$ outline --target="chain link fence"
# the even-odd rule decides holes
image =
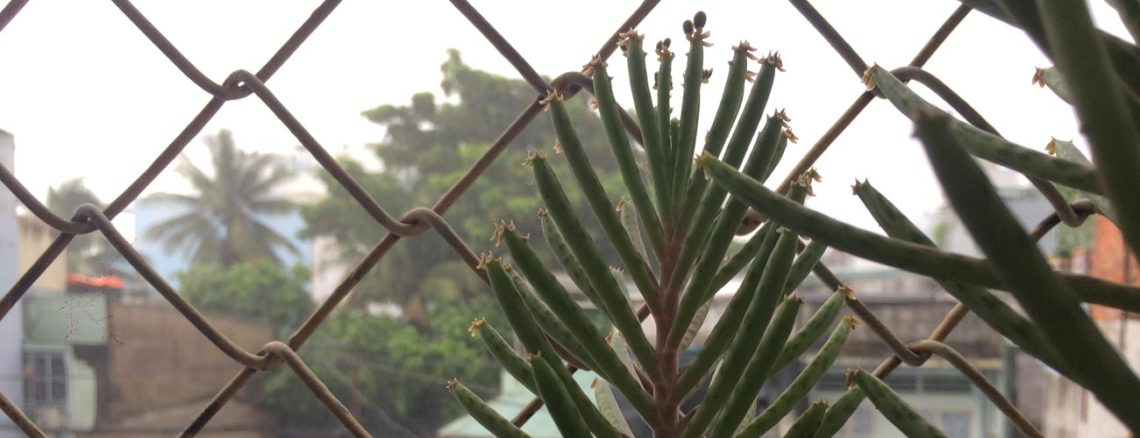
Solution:
[[[338,6],[339,0],[325,0],[258,71],[234,70],[221,84],[209,79],[127,0],[112,0],[122,13],[192,82],[212,98],[142,173],[102,211],[90,206],[81,207],[72,218],[58,217],[26,189],[10,170],[0,166],[0,180],[34,216],[61,233],[0,299],[0,320],[8,314],[39,277],[77,235],[96,232],[103,234],[131,266],[207,339],[234,361],[236,374],[183,430],[181,436],[196,436],[233,397],[260,372],[285,363],[331,413],[355,436],[371,436],[298,355],[298,351],[370,270],[403,238],[414,238],[430,231],[439,234],[474,272],[486,281],[475,254],[443,216],[544,108],[538,99],[553,88],[568,96],[591,88],[590,79],[580,72],[569,72],[547,82],[467,0],[451,0],[452,5],[480,32],[535,90],[535,97],[501,133],[496,141],[433,205],[415,208],[399,218],[391,214],[343,169],[265,84]],[[114,217],[124,211],[186,147],[227,102],[252,96],[260,100],[301,143],[323,169],[335,178],[380,226],[387,230],[387,235],[373,246],[329,296],[288,339],[269,342],[258,352],[242,348],[219,330],[155,271],[110,222]],[[928,338],[907,344],[852,295],[846,304],[894,353],[873,372],[883,379],[900,365],[921,366],[933,355],[940,356],[962,372],[1016,424],[1029,423],[960,353],[942,343],[968,313],[961,303],[951,310]],[[921,68],[971,10],[962,5],[949,16],[907,66],[894,71],[901,79],[921,81],[962,112],[969,106]],[[806,153],[778,189],[785,192],[794,175],[807,171],[874,99],[874,93],[864,91]],[[792,4],[845,61],[856,75],[862,76],[868,67],[864,60],[811,4],[804,0],[791,0]],[[619,32],[636,27],[657,6],[657,0],[646,0],[605,40],[596,54],[582,54],[582,60],[594,55],[607,60],[616,49]],[[41,437],[47,435],[5,395],[0,392],[0,408],[26,435]],[[27,0],[11,0],[0,12],[0,32],[21,10]],[[833,290],[843,283],[821,263],[814,268],[817,276]],[[542,405],[537,397],[514,417],[514,424],[523,425]],[[1061,221],[1054,213],[1032,232],[1038,239]],[[1061,212],[1061,217],[1083,219],[1091,212],[1078,207]],[[628,125],[636,138],[636,125]],[[642,308],[639,315],[643,318],[649,313]]]

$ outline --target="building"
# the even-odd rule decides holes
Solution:
[[[1046,419],[1043,430],[1046,436],[1062,436],[1078,438],[1124,438],[1132,436],[1126,427],[1098,402],[1090,392],[1055,373],[1049,373],[1044,378]],[[1130,253],[1120,231],[1112,222],[1101,216],[1091,218],[1087,238],[1082,240],[1081,245],[1057,263],[1064,269],[1111,281],[1133,285],[1140,285],[1140,267],[1135,256]],[[1110,343],[1115,345],[1134,370],[1140,370],[1140,324],[1136,314],[1098,305],[1089,305],[1090,314]]]
[[[1008,437],[1004,417],[988,399],[949,363],[934,357],[921,367],[913,368],[903,365],[893,371],[885,381],[929,422],[952,438]],[[858,298],[889,328],[905,342],[911,342],[928,337],[957,302],[930,279],[885,266],[831,266],[836,276],[852,287]],[[992,382],[1001,389],[1015,372],[1006,367],[1005,357],[1010,354],[1001,337],[971,313],[962,321],[945,342],[967,357]],[[852,369],[871,370],[894,354],[875,333],[864,326],[858,326],[851,333],[840,357],[811,393],[808,399],[836,401],[846,391],[846,371]],[[905,436],[868,402],[864,402],[836,437],[900,437]],[[804,300],[800,318],[805,321],[833,292],[812,276],[796,291]],[[805,362],[816,354],[811,350],[804,358]]]
[[[23,305],[22,300],[16,302],[14,307],[4,314],[0,314],[0,390],[19,407],[23,407],[22,401],[24,397],[22,381],[23,362],[21,353],[23,337]],[[19,247],[15,209],[17,200],[9,190],[0,190],[0,283],[5,293],[10,285],[14,284],[19,274]],[[14,173],[14,137],[8,132],[0,130],[0,164]],[[0,416],[0,438],[15,438],[23,436],[7,416]]]
[[[25,411],[43,430],[56,436],[91,437],[138,437],[176,434],[188,424],[240,367],[212,344],[168,303],[162,300],[122,300],[122,281],[115,278],[90,278],[71,274],[67,291],[35,289],[24,297],[23,383]],[[210,423],[216,432],[205,435],[230,438],[261,437],[273,429],[266,414],[249,404],[247,393]],[[212,324],[241,346],[254,351],[274,336],[272,326],[219,315],[206,315]]]
[[[840,280],[852,287],[861,301],[905,343],[927,338],[956,303],[934,280],[889,267],[858,260],[845,254],[829,251],[824,260]],[[948,363],[935,357],[919,368],[900,366],[886,381],[927,420],[953,438],[972,438],[1016,436],[1002,413],[965,377]],[[1003,338],[974,315],[968,315],[945,341],[971,361],[989,380],[1006,393],[1030,419],[1040,426],[1045,423],[1043,377],[1047,371],[1038,361],[1011,348]],[[871,370],[893,354],[883,341],[864,325],[852,332],[838,360],[806,399],[836,401],[846,390],[846,370],[858,368]],[[1033,227],[1052,210],[1031,188],[1022,186],[1014,175],[986,164],[987,169],[1015,214],[1027,228]],[[837,436],[852,438],[899,437],[904,435],[868,402],[864,402]],[[969,254],[979,254],[968,234],[948,208],[935,214],[935,237],[944,249]],[[773,374],[759,395],[760,410],[772,401],[817,352],[810,349],[801,360]],[[833,292],[812,275],[794,292],[803,299],[798,322],[803,324]],[[707,319],[689,353],[696,353],[740,283],[738,278],[716,294]],[[806,400],[769,434],[778,437],[809,404]],[[1056,246],[1052,236],[1046,236],[1041,245],[1048,250]],[[656,331],[648,321],[644,327],[651,337]],[[509,418],[517,411],[517,407],[502,413]],[[486,436],[467,431],[468,436]],[[517,397],[512,393],[500,397]]]
[[[0,355],[0,361],[13,360],[14,366],[4,362],[3,391],[44,431],[56,437],[142,437],[175,435],[188,425],[240,366],[214,346],[165,300],[125,290],[135,286],[117,277],[90,277],[68,273],[66,256],[61,255],[39,278],[0,324],[4,325],[0,346],[15,349]],[[0,257],[10,257],[11,278],[8,284],[15,281],[15,272],[25,272],[59,233],[32,216],[17,216],[12,208],[10,222],[20,227],[7,234],[0,230],[0,240],[11,239],[1,249],[19,247],[19,251],[4,252]],[[205,436],[232,438],[272,436],[273,426],[268,416],[248,399],[258,393],[248,390],[215,418]],[[255,351],[276,334],[270,325],[222,315],[205,315],[210,322],[239,345]],[[3,415],[0,436],[20,437],[24,435]],[[10,321],[21,322],[14,328],[6,328]],[[12,196],[6,190],[0,196]]]

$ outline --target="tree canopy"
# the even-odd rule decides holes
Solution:
[[[367,172],[361,164],[342,158],[344,166],[388,211],[401,212],[416,206],[430,206],[489,148],[496,138],[539,94],[524,81],[505,78],[464,65],[459,53],[452,49],[442,67],[442,102],[432,92],[415,93],[407,105],[382,105],[362,113],[368,120],[385,126],[386,136],[371,146],[383,164],[383,172]],[[487,249],[496,219],[512,219],[524,232],[540,235],[536,212],[542,204],[529,169],[523,166],[529,149],[554,156],[555,134],[548,120],[538,119],[527,128],[444,216],[474,250]],[[355,291],[354,301],[393,303],[410,311],[407,318],[416,319],[423,314],[415,309],[435,293],[432,279],[438,279],[437,265],[459,260],[446,244],[431,234],[405,240],[393,248]],[[333,236],[340,244],[338,256],[346,264],[359,260],[385,233],[331,177],[322,176],[330,194],[327,199],[301,210],[307,222],[304,236]],[[588,95],[566,102],[600,177],[608,187],[624,187],[596,115],[587,107]],[[458,296],[485,295],[485,289],[468,270],[448,271],[465,278],[456,280]],[[607,248],[600,227],[589,219],[584,223],[603,249]],[[570,192],[571,201],[580,208],[583,218],[592,216],[577,192]],[[568,180],[571,174],[562,159],[553,159],[557,173]],[[625,193],[613,191],[614,202]]]
[[[121,256],[100,233],[95,232],[76,236],[67,247],[66,258],[68,271],[92,276],[111,275],[127,276],[131,274],[117,267],[116,262]],[[61,217],[71,218],[81,205],[90,204],[100,209],[106,208],[103,202],[85,184],[82,177],[76,177],[49,188],[46,204],[48,208]]]
[[[287,238],[265,224],[261,215],[274,215],[287,213],[295,207],[292,203],[279,197],[274,190],[293,176],[291,172],[279,164],[275,155],[246,152],[237,149],[231,132],[223,129],[215,136],[205,137],[211,154],[212,174],[208,173],[184,157],[176,171],[190,182],[195,194],[157,193],[148,197],[149,202],[166,202],[184,210],[178,215],[156,224],[146,231],[146,238],[163,240],[166,251],[183,250],[192,255],[193,264],[219,264],[226,266],[242,261],[263,258],[279,261],[274,249],[280,248],[296,254],[297,249]]]
[[[307,270],[299,265],[287,270],[265,258],[224,267],[217,265],[196,265],[187,271],[179,273],[180,293],[199,310],[244,317],[253,320],[268,322],[278,328],[294,328],[300,325],[313,309],[314,304],[306,288],[309,277]]]

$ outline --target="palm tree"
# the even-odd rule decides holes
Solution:
[[[164,240],[164,249],[171,251],[180,249],[192,255],[192,263],[228,266],[241,261],[265,258],[281,262],[273,249],[281,247],[296,255],[298,249],[286,238],[266,225],[260,218],[269,215],[285,214],[296,207],[291,203],[274,195],[274,189],[294,175],[278,164],[274,155],[245,152],[236,150],[231,132],[223,129],[215,136],[206,138],[212,157],[213,176],[208,174],[185,158],[175,170],[189,180],[196,194],[157,193],[149,196],[149,200],[167,202],[184,208],[185,212],[151,226],[146,232],[147,238]]]
[[[67,271],[89,275],[122,275],[123,271],[114,265],[119,254],[101,234],[95,232],[74,237],[67,249]],[[76,177],[49,188],[47,199],[47,207],[61,217],[70,218],[82,204],[91,204],[100,209],[106,208],[98,197],[85,184],[82,177]]]

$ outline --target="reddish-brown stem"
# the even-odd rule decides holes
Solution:
[[[680,417],[678,409],[679,404],[673,397],[673,387],[679,374],[678,365],[679,352],[677,346],[668,344],[668,336],[675,319],[680,296],[681,285],[670,282],[677,258],[684,241],[683,236],[666,234],[670,238],[661,265],[661,278],[659,295],[662,301],[662,310],[655,315],[657,364],[659,368],[659,379],[653,382],[653,397],[658,419],[651,427],[655,437],[673,437],[677,436]]]

